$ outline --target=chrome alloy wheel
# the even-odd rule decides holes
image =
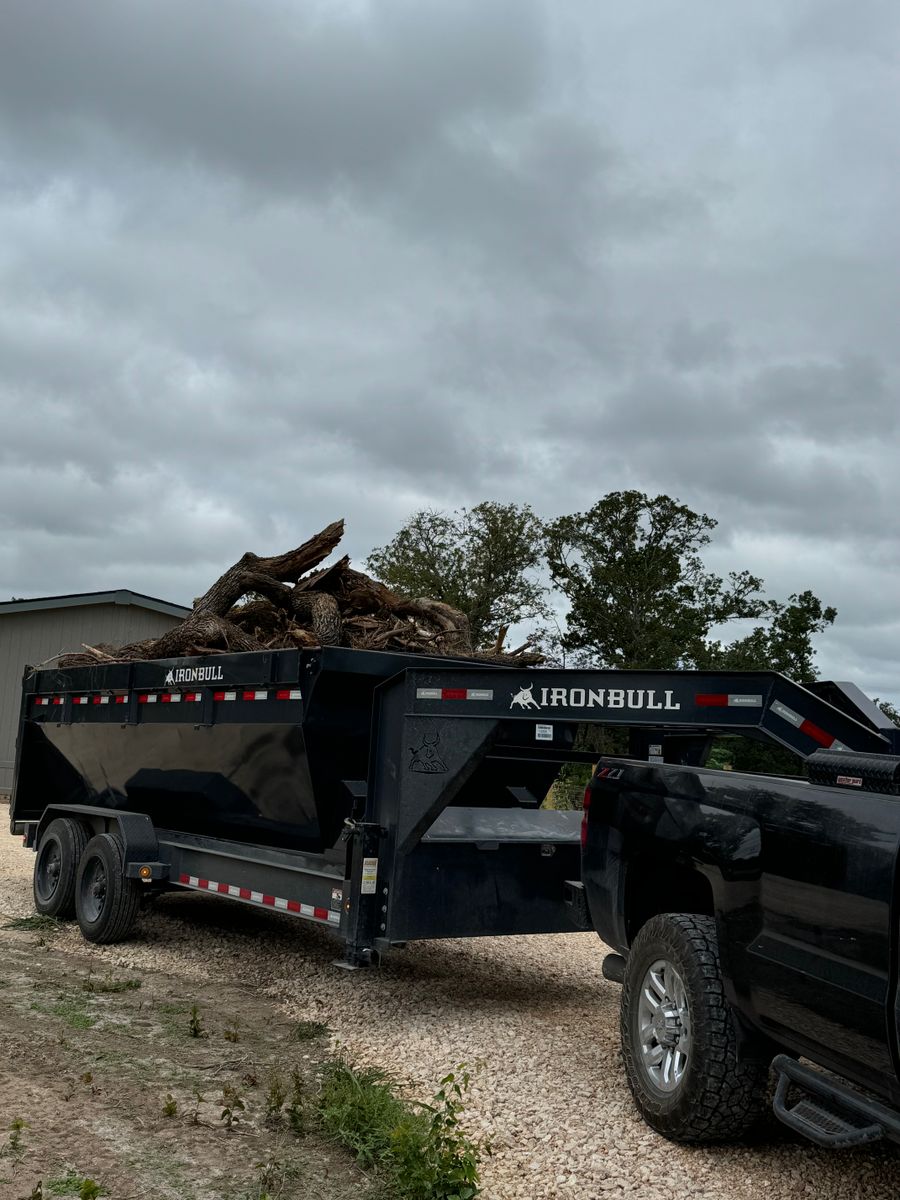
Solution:
[[[649,967],[642,982],[637,1010],[638,1035],[643,1069],[652,1085],[662,1093],[672,1093],[679,1087],[688,1067],[691,1043],[690,1015],[684,983],[674,966],[668,960],[659,959]]]

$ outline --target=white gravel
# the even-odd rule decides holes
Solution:
[[[92,951],[112,965],[161,969],[183,977],[188,1000],[192,981],[219,978],[265,991],[293,1017],[325,1020],[351,1059],[391,1069],[424,1098],[447,1069],[462,1061],[478,1068],[468,1110],[469,1129],[492,1140],[494,1152],[483,1168],[485,1200],[584,1200],[630,1198],[645,1200],[770,1200],[810,1196],[819,1200],[884,1200],[900,1196],[900,1151],[888,1145],[835,1155],[794,1139],[773,1121],[757,1144],[694,1150],[675,1146],[654,1135],[635,1115],[619,1064],[617,1028],[619,988],[600,977],[603,948],[592,934],[418,943],[395,953],[382,970],[345,973],[332,967],[336,943],[318,926],[195,894],[164,897],[143,920],[130,943]],[[23,915],[31,911],[30,880],[33,856],[15,840],[0,833],[0,915]],[[60,946],[86,951],[76,926],[61,935]]]

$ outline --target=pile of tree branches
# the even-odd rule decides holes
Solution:
[[[85,646],[82,653],[63,655],[59,665],[68,666],[274,649],[343,646],[372,650],[395,650],[446,656],[462,656],[526,667],[542,662],[542,656],[525,645],[507,652],[503,648],[507,629],[501,629],[492,647],[474,647],[468,618],[454,606],[426,597],[403,597],[371,577],[352,568],[346,555],[327,567],[321,565],[335,550],[343,537],[344,521],[336,521],[295,549],[270,558],[247,553],[213,584],[183,621],[160,637],[123,646]]]

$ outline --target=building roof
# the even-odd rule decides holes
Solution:
[[[184,618],[192,610],[187,607],[124,589],[115,591],[107,591],[13,600],[0,603],[0,616],[18,613],[73,607],[102,605],[107,604],[133,606],[158,612],[178,618]]]

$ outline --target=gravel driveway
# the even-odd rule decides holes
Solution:
[[[193,894],[162,897],[143,919],[129,944],[96,950],[98,960],[112,965],[160,969],[183,977],[187,996],[191,981],[222,980],[272,996],[290,1017],[325,1020],[353,1059],[391,1069],[424,1098],[447,1069],[462,1061],[479,1066],[468,1109],[470,1128],[492,1139],[494,1154],[483,1168],[486,1200],[535,1200],[608,1198],[770,1200],[780,1197],[814,1197],[818,1200],[887,1200],[900,1195],[900,1150],[883,1146],[833,1155],[794,1139],[773,1120],[757,1144],[710,1149],[679,1148],[652,1134],[634,1114],[618,1061],[617,1023],[619,988],[601,978],[602,947],[593,935],[581,934],[420,943],[397,952],[381,971],[342,972],[331,966],[336,947],[325,931],[296,920]],[[33,857],[17,840],[0,833],[0,915],[23,915],[31,911],[30,880]],[[56,944],[85,947],[74,925]],[[0,809],[0,828],[5,828],[6,812]]]

